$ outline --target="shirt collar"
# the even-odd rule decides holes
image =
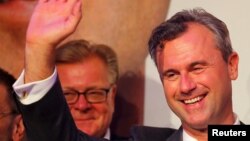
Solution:
[[[108,139],[106,140],[110,140],[111,136],[110,138],[111,135],[110,132],[110,128],[108,128],[103,138]]]
[[[183,133],[183,141],[197,141],[194,137],[190,136],[184,129],[182,129]]]
[[[235,120],[234,125],[240,125],[240,121],[238,116],[236,116],[238,115],[234,113]]]

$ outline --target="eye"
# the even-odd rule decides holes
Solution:
[[[76,93],[73,91],[63,91],[63,94],[66,96],[74,95]]]
[[[92,95],[105,95],[106,93],[106,91],[101,89],[99,90],[89,90],[87,93],[87,94]]]
[[[200,65],[196,65],[198,66],[193,67],[192,71],[195,73],[198,73],[196,74],[203,72],[205,69],[206,68]]]
[[[177,79],[178,77],[178,73],[172,71],[164,73],[163,78],[168,80],[173,81]]]

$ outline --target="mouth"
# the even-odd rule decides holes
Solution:
[[[93,119],[74,119],[75,123],[78,125],[84,125],[88,126],[94,123],[96,121]]]
[[[199,96],[191,99],[183,100],[183,103],[188,104],[194,104],[202,100],[205,96],[204,94],[203,96]]]
[[[92,115],[85,115],[81,114],[83,115],[78,114],[80,115],[75,114],[74,116],[73,114],[73,119],[77,121],[89,121],[97,119]]]
[[[74,120],[81,121],[90,121],[95,119],[93,118],[74,118]]]

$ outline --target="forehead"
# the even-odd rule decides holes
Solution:
[[[106,76],[108,72],[108,67],[106,63],[98,57],[95,57],[94,56],[86,58],[81,61],[69,63],[58,64],[57,66],[58,70],[59,73],[64,72],[63,74],[65,74],[69,73],[71,75],[77,74],[79,75],[81,74],[86,76],[87,77],[91,74],[104,74],[102,75]],[[72,69],[73,68],[75,69]]]
[[[92,58],[85,59],[84,61],[73,63],[63,64],[57,65],[59,77],[61,81],[62,85],[69,85],[82,87],[85,86],[91,86],[108,85],[105,83],[109,83],[109,73],[107,65],[101,60],[100,59],[95,57],[90,57]]]
[[[217,43],[215,39],[214,35],[209,29],[202,25],[194,23],[189,23],[188,26],[188,30],[175,39],[170,41],[165,41],[163,49],[158,49],[157,52],[157,61],[159,65],[168,64],[173,64],[173,63],[177,64],[181,62],[190,61],[194,59],[199,59],[197,60],[206,58],[208,59],[216,56],[217,55],[221,56],[221,54],[218,48],[217,47]]]

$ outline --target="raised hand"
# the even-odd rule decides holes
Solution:
[[[40,0],[35,8],[31,18],[30,21],[27,32],[26,40],[28,43],[43,44],[49,44],[54,46],[56,45],[66,37],[74,31],[81,18],[81,0]]]
[[[48,77],[53,73],[55,66],[54,60],[56,47],[62,40],[68,36],[73,32],[74,32],[81,18],[81,0],[40,0],[37,4],[31,17],[26,36],[25,61],[25,83],[27,83],[44,79]]]

